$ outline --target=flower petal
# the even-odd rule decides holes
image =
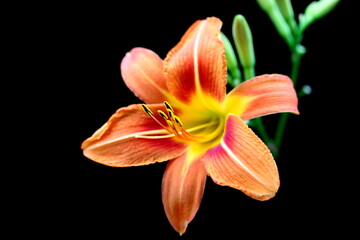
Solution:
[[[226,130],[224,137],[219,145],[209,150],[203,158],[207,172],[217,184],[233,187],[242,191],[249,196],[258,200],[267,200],[275,196],[280,184],[278,172],[275,162],[268,148],[238,116],[230,114],[227,119]]]
[[[225,49],[223,43],[219,37],[222,22],[218,19],[213,17],[205,20],[200,20],[196,22],[189,28],[180,41],[168,54],[164,62],[165,75],[170,93],[182,101],[187,103],[191,101],[194,94],[200,94],[205,93],[211,96],[221,102],[224,98],[226,93],[226,84],[227,72],[225,54]]]
[[[121,72],[123,79],[125,83],[132,92],[143,101],[147,103],[160,103],[167,99],[166,96],[168,92],[163,72],[163,61],[157,54],[152,51],[148,49],[138,47],[133,49],[125,55],[121,63]]]
[[[199,208],[205,186],[207,175],[202,161],[198,159],[191,159],[188,154],[183,154],[182,156],[169,162],[163,177],[162,188],[162,196],[164,208],[169,221],[175,230],[181,234],[185,233],[188,223],[191,222]]]
[[[119,109],[94,135],[83,142],[82,147],[85,156],[92,160],[106,165],[118,167],[134,166],[145,165],[157,162],[161,162],[178,157],[186,150],[187,146],[177,141],[173,137],[165,137],[169,135],[168,132],[165,130],[143,111],[141,105],[131,105],[131,106]],[[163,104],[152,104],[147,106],[155,112],[158,109],[165,111]],[[166,136],[162,138],[149,139],[145,136],[153,136],[157,135]]]
[[[287,76],[278,74],[273,74],[271,75],[262,75],[244,82],[231,91],[227,96],[226,103],[231,112],[239,116],[244,120],[250,119],[270,114],[284,112],[290,112],[296,114],[300,114],[297,107],[298,101],[297,96],[292,81]]]

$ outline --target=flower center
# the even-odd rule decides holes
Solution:
[[[158,114],[166,123],[166,125],[161,122],[154,113],[150,109],[146,104],[142,104],[143,109],[147,115],[154,119],[160,126],[168,132],[168,135],[154,136],[141,136],[144,138],[159,138],[172,137],[176,137],[181,140],[189,142],[197,142],[202,143],[210,141],[214,138],[214,133],[208,133],[210,129],[214,129],[218,125],[218,121],[211,121],[196,126],[188,129],[185,129],[180,117],[176,115],[174,110],[170,104],[165,101],[164,103],[167,113],[161,110],[157,110]]]

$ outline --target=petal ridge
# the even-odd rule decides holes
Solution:
[[[194,159],[188,156],[190,155],[186,153],[176,159],[172,160],[168,163],[163,177],[162,188],[162,196],[165,213],[169,221],[175,230],[181,234],[185,232],[189,223],[192,221],[200,206],[205,186],[207,174],[206,173],[203,161],[200,158]]]
[[[142,100],[147,103],[160,103],[168,98],[169,93],[165,82],[165,78],[163,72],[163,60],[154,52],[146,48],[136,47],[126,54],[122,60],[120,66],[122,78],[127,86],[136,96]]]
[[[225,48],[223,43],[219,37],[222,23],[219,19],[212,17],[205,20],[199,20],[192,25],[183,36],[180,41],[168,54],[164,61],[164,74],[167,79],[166,83],[171,94],[180,100],[186,103],[190,102],[194,94],[203,93],[211,96],[221,102],[225,99],[226,89],[226,81],[227,73],[225,52]]]
[[[266,115],[284,112],[290,112],[296,114],[300,114],[297,107],[298,103],[298,98],[292,82],[290,78],[284,75],[278,74],[265,74],[246,81],[242,83],[230,92],[227,97],[227,106],[230,112],[240,116],[244,120],[246,120]]]
[[[267,147],[237,115],[229,114],[226,125],[226,131],[221,143],[207,152],[204,157],[205,166],[208,174],[217,184],[234,188],[240,190],[252,198],[263,201],[274,197],[279,187],[280,182],[277,167],[269,149]]]
[[[121,108],[98,130],[89,138],[84,141],[81,147],[85,156],[92,160],[105,165],[117,167],[137,166],[166,161],[177,157],[187,150],[187,145],[178,141],[174,138],[145,139],[140,137],[142,135],[164,135],[168,133],[150,117],[143,111],[140,104],[136,104]],[[161,109],[165,110],[163,104],[151,104],[147,106],[155,111],[155,109]]]

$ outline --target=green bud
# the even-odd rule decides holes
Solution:
[[[250,28],[246,20],[241,14],[235,16],[233,23],[232,34],[233,32],[233,37],[238,54],[241,64],[244,69],[245,73],[245,80],[252,78],[254,74],[255,58],[252,35]]]
[[[281,12],[275,0],[257,0],[258,3],[261,8],[267,13],[281,37],[286,41],[290,48],[291,48],[295,45],[294,37],[289,26]]]
[[[276,0],[277,5],[279,9],[285,20],[290,27],[294,34],[297,35],[298,27],[297,29],[297,24],[294,17],[294,12],[292,7],[291,0]]]
[[[277,5],[285,20],[287,21],[294,18],[294,14],[291,2],[290,0],[276,0]]]
[[[237,59],[233,48],[231,43],[224,33],[221,32],[221,40],[223,41],[225,48],[225,54],[227,62],[227,68],[231,75],[231,78],[228,79],[228,82],[232,84],[232,82],[241,82],[241,73],[239,68]]]
[[[309,4],[306,9],[304,14],[300,16],[300,27],[301,31],[303,31],[310,25],[317,20],[322,18],[332,11],[335,7],[340,1],[341,0],[322,0],[318,1],[315,1]]]
[[[276,3],[275,0],[257,0],[258,3],[263,10],[263,11],[267,12],[267,13],[271,11],[271,9],[275,7]]]

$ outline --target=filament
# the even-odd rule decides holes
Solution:
[[[137,138],[153,139],[157,139],[175,137],[186,141],[199,142],[205,142],[210,140],[216,132],[206,136],[195,135],[190,132],[195,132],[209,127],[219,123],[216,121],[214,121],[194,127],[187,130],[185,129],[183,124],[180,118],[175,114],[174,110],[169,103],[165,101],[164,104],[167,111],[167,114],[161,110],[157,110],[158,115],[165,120],[167,126],[162,123],[156,118],[154,114],[149,107],[144,104],[142,104],[143,109],[145,113],[157,122],[162,128],[166,130],[169,134],[157,136],[158,135],[144,136],[137,136]]]

